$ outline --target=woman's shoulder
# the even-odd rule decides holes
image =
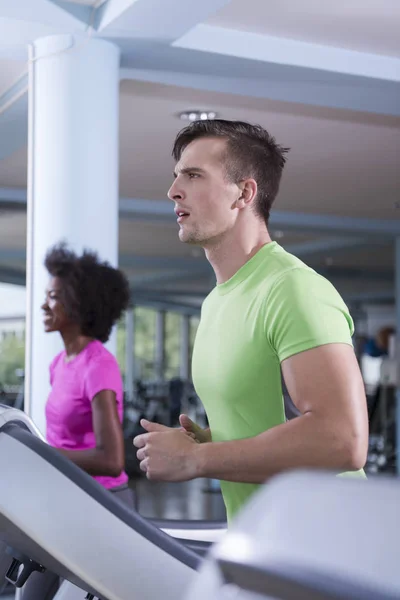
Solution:
[[[93,365],[101,365],[106,364],[111,366],[113,364],[118,365],[117,361],[114,355],[98,340],[94,340],[87,348],[86,359],[87,363]]]
[[[59,352],[53,359],[50,364],[50,371],[52,371],[56,368],[58,364],[61,364],[62,360],[65,355],[65,351],[64,350],[60,352]]]
[[[117,394],[117,398],[121,398],[122,388],[122,375],[117,361],[113,354],[100,342],[96,342],[91,344],[86,357],[85,363],[81,363],[87,394],[92,399],[97,393],[103,389],[109,389],[114,390]]]

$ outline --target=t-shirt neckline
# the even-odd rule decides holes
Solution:
[[[215,289],[219,295],[226,295],[248,278],[248,276],[262,264],[266,256],[274,250],[278,245],[276,241],[271,241],[260,248],[257,253],[248,260],[229,280],[221,284],[217,284]]]
[[[67,355],[65,349],[64,350],[62,356],[62,363],[67,367],[74,364],[88,349],[91,346],[96,342],[99,340],[93,339],[75,356],[70,360],[66,361]]]

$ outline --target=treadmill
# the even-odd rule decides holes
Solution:
[[[8,575],[18,586],[31,571],[47,568],[57,573],[65,580],[56,596],[56,600],[129,600],[273,600],[398,600],[400,596],[400,573],[398,557],[400,498],[400,481],[393,479],[376,478],[369,481],[335,477],[332,473],[312,472],[294,472],[277,476],[259,490],[235,519],[229,531],[204,557],[169,535],[122,504],[94,480],[48,445],[36,434],[28,417],[19,411],[12,413],[4,410],[0,414],[0,465],[3,483],[0,492],[0,553],[15,560],[7,563]]]
[[[57,600],[80,600],[86,597],[104,600],[154,600],[167,597],[178,600],[183,597],[188,586],[213,540],[224,534],[224,524],[218,524],[214,533],[209,523],[201,523],[189,533],[178,523],[178,529],[174,529],[169,521],[153,523],[126,507],[92,478],[46,443],[40,433],[26,414],[16,409],[0,406],[0,467],[3,484],[0,493],[0,583],[6,567],[7,580],[20,588],[33,570],[49,569],[65,580],[56,596]],[[160,529],[160,525],[169,526],[168,533]],[[182,542],[173,537],[187,537]]]
[[[185,600],[318,600],[400,600],[399,540],[400,536],[400,483],[398,479],[380,478],[366,480],[337,477],[330,473],[299,471],[276,476],[252,498],[235,520],[223,540],[213,548],[190,585]]]

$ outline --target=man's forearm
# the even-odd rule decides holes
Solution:
[[[362,442],[354,432],[343,431],[344,427],[334,427],[329,423],[320,420],[309,413],[264,432],[257,436],[240,440],[202,444],[197,447],[198,476],[237,482],[254,483],[261,483],[278,473],[298,468],[320,468],[336,471],[357,470],[364,466]]]

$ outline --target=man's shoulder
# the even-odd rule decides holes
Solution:
[[[290,283],[291,279],[297,282],[304,280],[304,285],[308,285],[311,276],[323,279],[319,274],[300,259],[286,250],[278,244],[274,244],[272,251],[265,255],[265,259],[258,262],[257,266],[241,284],[235,288],[235,302],[237,299],[237,293],[245,298],[257,296],[261,298],[269,295],[269,293],[275,286],[275,284]],[[219,293],[218,285],[209,292],[202,304],[202,310],[212,309],[221,302],[224,302],[224,296]]]
[[[271,290],[282,285],[290,285],[290,282],[295,281],[298,285],[302,283],[307,286],[311,278],[320,277],[316,271],[310,267],[299,258],[278,245],[277,245],[271,255],[264,261],[259,270],[255,273],[256,287],[261,291],[268,295]]]
[[[279,245],[276,245],[273,252],[264,263],[262,268],[258,274],[258,279],[259,285],[264,286],[269,289],[276,288],[304,287],[311,286],[314,288],[322,287],[327,291],[335,291],[334,287],[328,279],[304,262],[299,258]]]

